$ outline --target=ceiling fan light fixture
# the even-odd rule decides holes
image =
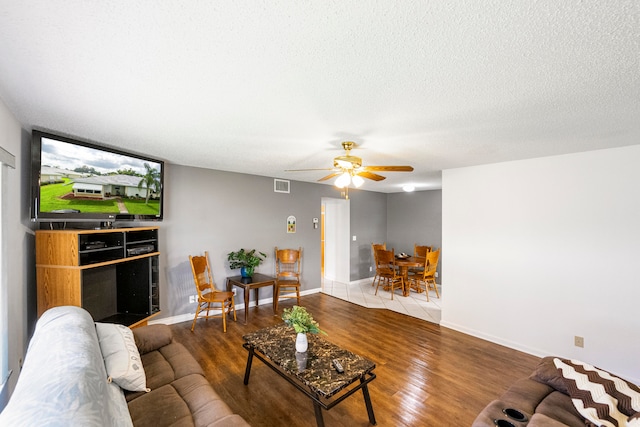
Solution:
[[[350,184],[351,180],[350,174],[348,172],[344,172],[336,179],[335,184],[336,187],[341,188],[347,187]]]
[[[362,186],[364,182],[364,179],[361,177],[357,175],[354,175],[351,180],[355,187],[358,188]]]

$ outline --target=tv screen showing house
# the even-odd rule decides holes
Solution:
[[[163,162],[109,148],[102,147],[49,134],[42,134],[37,136],[40,154],[39,179],[38,216],[42,219],[50,219],[58,216],[83,219],[162,219],[162,206]]]

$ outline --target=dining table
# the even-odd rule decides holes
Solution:
[[[408,280],[408,272],[409,268],[425,268],[426,258],[422,257],[410,256],[404,257],[396,256],[396,266],[398,267],[400,276],[402,276],[403,280],[403,296],[408,296],[410,291],[410,286]],[[420,287],[416,287],[417,292],[422,292],[422,289]]]

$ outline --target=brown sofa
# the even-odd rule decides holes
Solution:
[[[183,345],[174,341],[169,326],[157,324],[133,329],[135,339],[143,364],[150,392],[124,392],[134,426],[164,427],[169,426],[248,426],[244,419],[233,413],[227,405],[220,398],[206,379],[200,366]]]
[[[565,373],[554,364],[554,357],[549,356],[542,359],[536,369],[529,377],[518,380],[498,399],[490,403],[476,418],[471,427],[484,427],[489,426],[510,427],[514,426],[545,427],[563,426],[580,427],[597,425],[585,419],[578,411],[572,401],[572,397],[582,400],[582,404],[589,406],[590,393],[580,389],[586,387],[583,382],[578,389],[576,382],[571,379],[573,372],[590,372],[588,386],[605,384],[604,391],[618,399],[610,399],[611,411],[599,408],[599,415],[612,413],[619,410],[621,419],[640,423],[640,415],[638,405],[640,394],[635,394],[635,404],[629,399],[626,404],[622,403],[623,399],[614,385],[598,375],[592,375],[594,371],[582,371],[578,361],[576,370],[571,365]],[[627,387],[625,393],[638,393],[640,389],[636,386],[623,380]],[[566,359],[558,359],[569,364],[574,362]],[[599,369],[589,365],[583,364],[594,370]],[[598,370],[609,376],[606,371]]]
[[[499,426],[503,427],[540,426],[560,426],[585,427],[585,422],[573,405],[569,396],[549,385],[536,379],[535,371],[530,377],[521,379],[515,382],[499,399],[492,402],[480,413],[471,427]]]
[[[118,325],[95,323],[88,312],[78,307],[64,306],[49,309],[38,320],[15,388],[6,407],[0,413],[0,426],[25,427],[48,425],[78,427],[96,427],[111,426],[120,427],[143,426],[161,427],[206,426],[210,427],[249,426],[223,402],[206,379],[200,366],[184,346],[174,341],[169,327],[165,325],[151,325],[131,330]],[[130,392],[125,390],[145,390]]]

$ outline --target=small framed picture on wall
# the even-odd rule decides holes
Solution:
[[[296,220],[295,216],[291,216],[293,215],[287,217],[287,233],[295,233],[296,231]]]

